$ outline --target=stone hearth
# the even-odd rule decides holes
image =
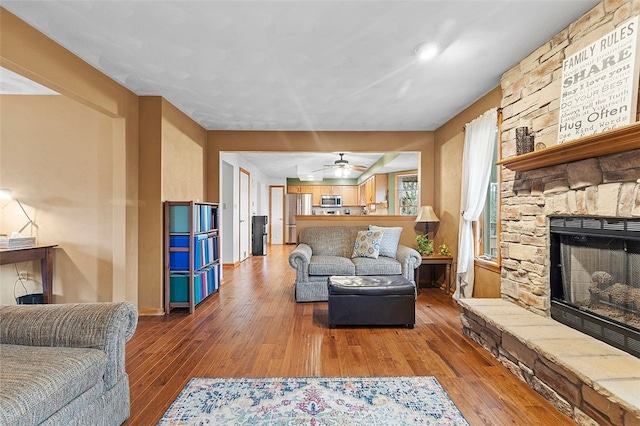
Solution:
[[[640,425],[640,360],[624,352],[553,320],[539,315],[501,299],[461,299],[463,332],[490,352],[515,375],[555,405],[557,409],[573,419],[580,425]]]

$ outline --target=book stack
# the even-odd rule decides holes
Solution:
[[[0,249],[7,249],[24,248],[35,247],[36,241],[36,237],[14,237],[10,238],[0,238]]]

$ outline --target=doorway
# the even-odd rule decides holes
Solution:
[[[270,186],[270,203],[269,207],[270,211],[270,244],[284,244],[284,223],[283,219],[284,211],[284,186]]]
[[[241,262],[245,260],[249,257],[250,237],[250,173],[246,170],[240,167],[239,192],[239,251],[239,261]]]

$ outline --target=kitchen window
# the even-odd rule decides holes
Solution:
[[[419,196],[418,176],[417,172],[407,172],[405,173],[398,173],[396,176],[396,189],[397,187],[396,196],[397,196],[396,201],[397,210],[399,215],[417,215],[418,211],[419,203],[418,195]]]

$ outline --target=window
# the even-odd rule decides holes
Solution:
[[[497,127],[496,132],[493,160],[490,179],[487,191],[485,204],[481,215],[479,219],[475,224],[476,258],[493,263],[497,263],[499,251],[498,226],[499,214],[499,166],[495,164],[498,160],[499,152],[498,146],[499,140],[499,133]]]
[[[396,179],[397,197],[396,202],[397,210],[399,215],[417,215],[419,206],[418,193],[419,189],[417,172],[406,172],[408,173],[397,174]]]

